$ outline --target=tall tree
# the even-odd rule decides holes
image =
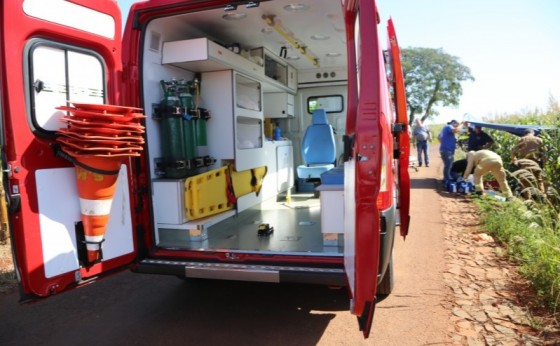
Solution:
[[[434,106],[458,106],[463,90],[461,84],[464,81],[474,81],[474,77],[472,76],[468,67],[462,65],[459,58],[445,53],[442,48],[437,49],[431,48],[411,48],[401,49],[403,72],[407,97],[407,105],[409,112],[409,121],[411,125],[418,114],[422,121],[439,115]]]

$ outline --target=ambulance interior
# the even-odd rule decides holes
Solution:
[[[146,123],[147,150],[151,178],[156,246],[164,248],[177,249],[280,253],[339,256],[343,255],[344,201],[342,161],[342,137],[345,132],[347,95],[346,44],[343,18],[339,1],[306,0],[296,4],[291,1],[266,1],[158,18],[149,23],[144,39],[141,74],[144,111],[147,116]],[[306,164],[300,151],[305,131],[312,123],[314,111],[322,114],[332,128],[335,147],[332,169],[313,181],[297,175],[297,167]]]

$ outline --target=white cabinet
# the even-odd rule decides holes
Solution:
[[[279,193],[284,192],[294,186],[293,150],[292,141],[288,140],[284,140],[282,141],[267,141],[264,143],[265,159],[265,163],[268,168],[268,170],[261,192],[264,200],[274,197]]]
[[[262,94],[260,82],[231,70],[220,71],[203,73],[201,77],[201,97],[204,107],[210,111],[211,117],[207,124],[207,136],[210,155],[216,158],[219,162],[225,160],[234,160],[236,170],[240,171],[262,166],[264,165],[263,137]]]
[[[278,145],[276,149],[276,166],[277,192],[282,192],[286,191],[293,186],[294,181],[293,156],[293,147],[290,141],[290,145]]]
[[[238,73],[234,73],[234,80],[235,106],[238,108],[237,113],[244,112],[256,118],[262,118],[262,97],[261,83],[258,81],[244,76]]]
[[[321,213],[321,231],[323,235],[323,246],[337,246],[341,245],[342,238],[344,234],[344,185],[321,185],[316,189],[320,191]]]
[[[344,233],[344,185],[321,185],[316,189],[320,191],[321,209],[321,225],[322,233]]]
[[[168,179],[166,180],[155,180],[153,183],[153,188],[154,200],[158,202],[154,204],[156,218],[158,223],[179,225],[188,221],[185,213],[184,190],[185,179]]]
[[[169,64],[195,72],[204,72],[217,71],[227,69],[234,69],[251,75],[260,76],[264,75],[264,67],[235,53],[220,45],[205,38],[198,38],[187,40],[164,42],[162,50],[162,64]]]
[[[297,77],[297,70],[293,67],[290,65],[288,65],[288,77],[287,84],[288,88],[294,91],[294,93],[297,89],[298,78]]]
[[[264,56],[264,70],[265,76],[274,80],[283,85],[287,85],[288,80],[287,67],[287,63],[283,62],[278,58],[267,51],[265,51]]]
[[[271,52],[261,47],[252,49],[248,57],[246,58],[206,38],[197,38],[186,40],[163,42],[161,63],[171,65],[195,72],[210,72],[231,69],[235,70],[262,81],[265,89],[269,91],[282,91],[297,92],[297,70],[282,59]]]
[[[238,73],[234,73],[234,86],[235,98],[234,117],[235,121],[234,125],[235,137],[235,168],[239,171],[250,169],[264,165],[264,155],[263,148],[264,128],[262,108],[262,92],[260,82],[242,75]]]
[[[264,96],[264,116],[267,118],[291,118],[295,116],[294,109],[295,98],[294,95],[287,93],[265,93]]]
[[[264,72],[264,78],[263,82],[265,85],[265,91],[280,91],[297,92],[297,73],[296,69],[281,58],[270,51],[262,47],[251,49],[250,53],[251,57],[263,62]]]

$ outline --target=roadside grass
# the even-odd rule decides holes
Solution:
[[[560,243],[558,219],[558,210],[547,199],[543,202],[527,201],[516,199],[509,203],[503,203],[492,197],[484,197],[482,198],[475,198],[475,202],[482,212],[481,216],[485,230],[506,246],[508,257],[520,265],[520,273],[531,282],[538,295],[539,302],[547,308],[551,309],[556,318],[560,304]]]
[[[535,303],[551,311],[555,319],[556,323],[560,323],[560,193],[560,130],[556,129],[542,132],[539,136],[543,139],[545,154],[543,172],[547,194],[546,198],[539,197],[537,188],[532,187],[531,191],[534,198],[527,200],[516,198],[506,204],[490,196],[482,196],[482,198],[473,198],[479,208],[484,230],[504,245],[506,254],[520,266],[520,274],[530,281],[538,296]],[[539,124],[558,128],[560,117],[560,102],[550,95],[548,108],[544,110],[538,109],[526,111],[516,114],[495,115],[490,122],[509,124]],[[518,141],[518,137],[500,130],[484,129],[496,142],[491,149],[502,157],[505,169],[510,172],[518,171],[518,167],[512,163],[512,148]],[[526,192],[519,181],[520,174],[510,173],[508,179],[512,191],[519,196]],[[455,159],[464,158],[465,152],[457,149]],[[435,125],[431,128],[436,136],[443,125]],[[490,176],[484,176],[483,181],[493,178]]]
[[[12,260],[11,246],[9,241],[5,242],[0,242],[0,294],[11,292],[17,285],[17,279]]]
[[[16,276],[14,270],[6,272],[1,272],[0,275],[0,294],[11,292],[16,286],[17,285],[17,281]]]

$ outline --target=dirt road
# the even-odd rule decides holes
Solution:
[[[464,218],[449,218],[465,204],[459,199],[451,198],[437,188],[442,164],[436,151],[432,149],[432,166],[415,171],[411,168],[412,186],[411,231],[405,242],[399,237],[395,242],[395,288],[393,294],[377,306],[371,339],[364,340],[358,329],[356,318],[347,311],[349,303],[345,289],[335,290],[316,286],[263,284],[232,282],[184,282],[173,277],[140,275],[127,272],[86,287],[30,305],[17,305],[17,292],[0,296],[0,344],[5,345],[194,345],[198,344],[215,345],[436,345],[462,344],[483,345],[494,339],[496,344],[517,344],[517,329],[512,328],[514,335],[505,336],[494,328],[492,339],[485,339],[487,319],[477,325],[471,307],[477,305],[480,297],[473,294],[470,305],[459,301],[467,299],[460,294],[464,279],[477,280],[473,275],[465,275],[456,246],[449,246],[450,242],[465,242],[456,227]],[[481,265],[491,266],[482,259]]]

